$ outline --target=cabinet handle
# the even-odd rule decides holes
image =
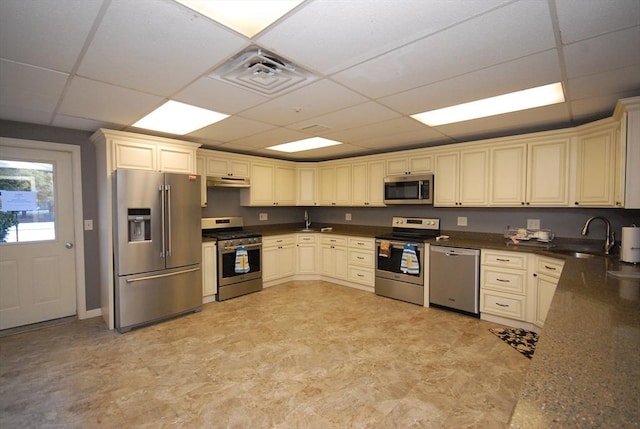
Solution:
[[[362,260],[364,260],[364,257],[362,257],[358,256],[357,259]]]
[[[577,202],[574,202],[574,205],[577,205],[575,206],[579,205],[579,202],[575,201]]]
[[[546,269],[555,271],[557,269],[554,267],[552,267],[545,265],[544,266]]]
[[[507,304],[503,304],[496,302],[496,305],[502,307],[509,307],[509,305]]]
[[[498,258],[496,258],[497,261],[504,262],[510,262],[510,259]]]
[[[363,277],[365,276],[361,274],[357,274],[357,276],[362,278]]]
[[[511,281],[507,279],[503,279],[497,278],[496,280],[500,282],[509,282]]]

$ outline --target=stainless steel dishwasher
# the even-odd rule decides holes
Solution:
[[[430,249],[429,280],[429,303],[448,308],[467,314],[479,317],[479,284],[480,250],[432,245]]]

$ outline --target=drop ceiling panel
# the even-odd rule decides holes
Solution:
[[[567,44],[633,26],[637,26],[640,22],[640,2],[636,0],[617,0],[613,1],[601,0],[557,0],[556,5],[559,24],[563,43]]]
[[[507,2],[498,0],[458,3],[447,0],[413,1],[400,3],[389,1],[378,1],[373,8],[370,0],[352,0],[347,2],[341,1],[316,1],[308,4],[282,23],[257,38],[257,42],[268,49],[276,50],[286,57],[294,59],[300,64],[324,74],[333,73],[403,45],[479,14]]]
[[[625,94],[608,94],[603,96],[579,100],[570,103],[573,115],[578,119],[584,121],[590,121],[603,118],[609,116],[613,113],[613,108],[612,108],[619,99],[627,97]],[[636,96],[640,93],[636,92]]]
[[[263,148],[283,143],[304,139],[309,137],[309,135],[285,128],[279,127],[264,132],[258,135],[253,135],[235,140],[226,144],[231,147],[235,144],[253,148]]]
[[[427,126],[410,118],[403,117],[360,127],[329,133],[324,136],[337,141],[354,143],[361,142],[370,138],[382,136],[388,136],[397,135],[405,132],[418,131],[424,131],[431,130]]]
[[[188,134],[188,137],[192,137],[200,139],[208,139],[222,143],[233,141],[270,130],[277,128],[265,123],[242,118],[235,116],[231,116],[221,121]]]
[[[22,108],[11,104],[7,104],[0,98],[0,118],[7,120],[39,124],[49,124],[51,119],[51,113],[40,111]]]
[[[269,122],[278,125],[285,125],[292,124],[366,101],[366,98],[335,83],[325,79],[321,80],[243,112],[239,115],[252,119]]]
[[[383,121],[399,117],[401,115],[377,103],[373,102],[369,102],[350,107],[334,112],[316,117],[297,123],[291,124],[288,128],[299,130],[304,132],[308,132],[305,128],[315,125],[327,128],[316,134],[320,135],[339,130],[358,127]]]
[[[632,66],[569,80],[568,86],[572,99],[577,100],[588,98],[604,96],[608,94],[627,94],[622,97],[629,97],[640,93],[640,64]],[[628,91],[627,88],[638,88],[634,91]]]
[[[612,70],[640,63],[640,25],[629,29],[586,40],[569,45],[564,48],[565,59],[568,77],[573,78],[590,75],[608,70]]]
[[[488,97],[499,95],[514,91],[560,81],[562,77],[557,51],[553,49],[449,79],[379,99],[379,102],[405,114],[413,114]]]
[[[103,121],[99,121],[65,115],[57,114],[54,119],[51,125],[59,127],[66,128],[90,131],[92,132],[100,128],[103,128],[116,130],[120,130],[120,128],[117,124]]]
[[[111,3],[95,36],[79,68],[79,74],[94,79],[163,96],[171,95],[247,44],[246,39],[170,1],[156,1],[151,3],[143,1],[119,1]]]
[[[63,0],[50,1],[18,0],[1,0],[0,5],[0,57],[63,72],[70,72],[76,63],[83,46],[102,4],[102,0],[87,0],[83,1]]]
[[[405,132],[386,136],[378,135],[374,135],[362,140],[356,141],[352,144],[378,152],[387,152],[393,150],[393,148],[401,148],[406,149],[418,146],[422,147],[429,146],[436,144],[444,144],[453,142],[453,140],[430,128],[424,127],[424,129]]]
[[[5,60],[0,60],[0,75],[2,79],[0,83],[0,99],[2,104],[11,105],[32,111],[40,111],[51,116],[63,91],[68,78],[68,74]]]
[[[162,98],[140,92],[79,77],[75,77],[72,81],[64,98],[59,110],[61,114],[82,118],[129,125],[135,122],[161,104]]]
[[[179,101],[227,114],[233,114],[270,100],[268,98],[207,77],[202,77],[178,93],[172,98]]]
[[[335,75],[334,79],[371,97],[377,98],[407,90],[535,53],[551,49],[555,44],[547,2],[534,2],[515,3],[448,29]]]

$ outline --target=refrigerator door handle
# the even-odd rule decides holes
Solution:
[[[166,190],[167,206],[167,229],[166,233],[167,239],[166,256],[169,257],[171,256],[172,246],[171,238],[172,236],[172,232],[171,227],[172,223],[171,214],[171,185],[165,185]]]
[[[164,184],[159,185],[159,189],[161,196],[161,229],[162,233],[161,242],[161,248],[160,257],[165,259],[165,248],[166,250],[165,233],[166,226],[165,217],[166,205],[164,189]]]
[[[155,275],[136,278],[126,280],[127,283],[132,283],[136,282],[149,280],[154,279],[167,277],[177,275],[184,274],[196,271],[198,271],[202,268],[191,268],[193,269],[183,270],[181,271],[164,274]]]

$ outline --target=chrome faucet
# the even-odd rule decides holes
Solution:
[[[311,221],[309,220],[309,216],[307,210],[305,210],[304,215],[305,225],[305,229],[309,229],[310,225],[311,225]]]
[[[595,219],[600,219],[605,223],[606,227],[606,237],[604,245],[605,252],[608,256],[610,250],[612,249],[615,243],[615,233],[611,231],[611,225],[608,219],[604,217],[600,216],[593,216],[588,218],[581,232],[581,235],[586,236],[588,233],[588,229],[591,222]]]

